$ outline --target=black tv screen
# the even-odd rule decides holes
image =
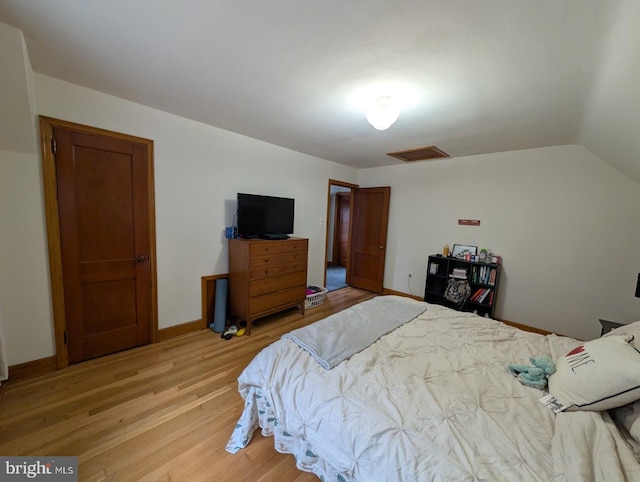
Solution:
[[[237,213],[238,235],[247,238],[260,237],[270,239],[286,239],[288,234],[293,233],[294,225],[294,199],[288,198],[241,193],[237,193]]]

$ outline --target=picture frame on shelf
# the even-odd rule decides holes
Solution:
[[[455,258],[464,259],[465,254],[469,254],[473,256],[477,255],[477,246],[470,246],[466,245],[454,244],[453,247],[451,256]]]

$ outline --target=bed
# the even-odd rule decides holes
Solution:
[[[263,435],[273,435],[276,450],[294,455],[299,469],[315,473],[322,481],[545,481],[640,481],[640,465],[632,444],[607,411],[579,411],[555,413],[539,401],[544,392],[521,384],[507,369],[508,363],[528,361],[529,357],[546,355],[555,360],[576,346],[577,340],[553,335],[545,336],[519,330],[488,318],[403,298],[402,303],[423,303],[425,312],[404,323],[327,371],[309,352],[290,339],[282,338],[260,352],[238,378],[239,391],[246,404],[227,446],[227,452],[236,453],[248,444],[254,431],[261,426]],[[346,310],[333,335],[349,333],[350,325],[344,321],[350,310]]]

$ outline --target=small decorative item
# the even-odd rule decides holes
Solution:
[[[486,262],[487,260],[487,250],[484,248],[480,249],[479,260],[481,262]]]
[[[477,246],[467,246],[465,245],[453,244],[452,257],[461,259],[465,259],[467,255],[477,255]]]
[[[442,253],[444,257],[450,256],[449,255],[449,247],[446,243],[443,249],[443,253]]]
[[[436,263],[431,263],[430,266],[429,270],[430,274],[437,274],[438,268],[438,264]]]

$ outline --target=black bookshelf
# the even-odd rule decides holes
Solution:
[[[456,304],[448,301],[444,297],[445,290],[449,280],[455,272],[458,278],[466,278],[469,282],[471,290],[471,295],[459,310],[471,312],[476,312],[481,316],[487,316],[494,318],[495,308],[497,300],[501,264],[471,261],[438,255],[431,255],[428,259],[424,299],[426,302],[438,304],[452,308],[457,309]]]

